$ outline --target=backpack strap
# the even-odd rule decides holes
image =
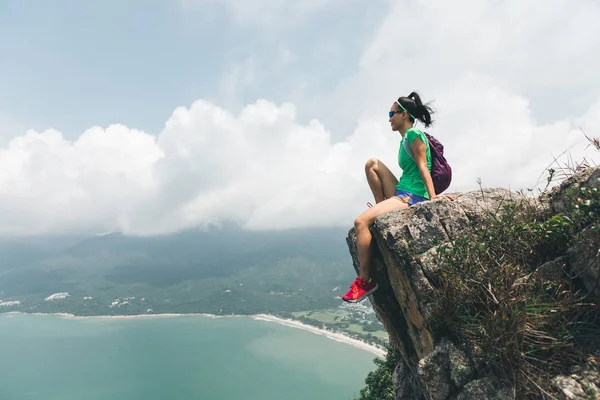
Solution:
[[[414,163],[415,161],[415,159],[414,154],[410,145],[409,144],[407,139],[403,138],[404,148],[405,150],[409,155],[413,161]]]
[[[434,144],[433,146],[432,143],[430,139],[430,135],[426,132],[423,132],[427,140],[426,144],[430,149],[431,154],[432,158],[432,163],[433,161],[433,156],[434,156],[433,152],[437,150]],[[414,152],[413,152],[411,147],[408,143],[408,141],[404,138],[403,137],[404,146],[405,150],[414,162],[415,162]]]

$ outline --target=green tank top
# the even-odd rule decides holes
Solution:
[[[406,131],[400,143],[398,155],[398,163],[403,172],[397,185],[395,190],[403,190],[422,197],[429,199],[429,195],[426,188],[416,163],[406,151],[404,146],[406,140],[410,146],[416,138],[420,138],[426,145],[426,156],[428,169],[431,171],[431,156],[429,143],[424,133],[420,130],[414,127],[413,127]]]

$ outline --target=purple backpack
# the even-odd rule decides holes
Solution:
[[[452,177],[452,170],[444,156],[444,147],[437,139],[426,132],[424,133],[428,140],[430,145],[430,151],[432,164],[431,169],[431,174],[434,187],[436,194],[439,194],[446,190],[450,185]],[[414,156],[411,148],[407,141],[404,141],[405,149],[411,158],[414,160]]]

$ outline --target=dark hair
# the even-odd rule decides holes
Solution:
[[[412,115],[409,115],[410,121],[414,123],[414,118],[415,118],[423,123],[425,127],[431,126],[433,122],[432,117],[434,112],[432,108],[428,105],[423,104],[420,97],[416,92],[412,92],[406,97],[399,97],[398,102]]]

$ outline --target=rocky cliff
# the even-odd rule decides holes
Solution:
[[[585,313],[587,331],[581,335],[599,333],[598,324],[591,316],[598,316],[600,289],[599,229],[589,221],[596,221],[598,208],[586,209],[580,226],[571,225],[570,211],[582,214],[577,202],[593,206],[600,186],[600,169],[589,169],[575,175],[548,193],[534,199],[501,189],[484,189],[459,194],[456,200],[441,199],[424,203],[379,217],[371,229],[375,243],[371,272],[381,287],[370,299],[379,318],[388,331],[392,348],[400,357],[393,374],[395,399],[501,399],[522,398],[518,393],[527,393],[527,398],[600,398],[600,376],[597,371],[598,354],[594,354],[595,344],[574,339],[568,342],[581,355],[568,370],[555,368],[564,372],[544,381],[531,380],[533,388],[540,385],[538,395],[533,395],[521,388],[519,382],[528,381],[515,375],[522,373],[516,365],[512,373],[501,360],[523,360],[532,368],[543,368],[544,363],[553,363],[562,353],[553,353],[552,340],[532,361],[528,361],[528,352],[519,347],[508,357],[492,357],[486,348],[495,335],[486,324],[488,342],[484,345],[477,340],[481,328],[464,327],[471,335],[459,335],[461,324],[473,323],[468,319],[453,319],[451,328],[441,320],[440,309],[451,309],[453,305],[440,305],[452,290],[452,282],[466,283],[465,294],[469,285],[481,287],[478,299],[488,303],[473,319],[479,318],[489,310],[482,321],[493,320],[504,308],[523,309],[524,319],[516,321],[517,312],[507,310],[501,319],[505,319],[509,331],[517,322],[526,328],[531,327],[532,304],[526,291],[523,299],[515,299],[519,285],[547,286],[541,293],[561,303],[540,315],[549,321],[546,325],[557,326],[556,318],[551,320],[553,309],[560,307],[561,318],[581,322]],[[519,258],[505,258],[496,245],[496,265],[491,267],[477,259],[488,278],[452,280],[446,275],[458,269],[446,268],[440,253],[452,249],[470,249],[477,237],[474,232],[488,221],[498,220],[500,214],[513,211],[505,205],[517,202],[526,203],[529,210],[545,216],[531,219],[521,233],[511,233],[510,239],[490,239],[507,241],[506,255],[513,250],[541,254],[536,260],[550,259],[532,268],[530,258],[519,264]],[[543,327],[525,333],[522,340],[510,341],[527,347],[527,340],[544,342]],[[355,268],[358,272],[355,232],[353,228],[346,237]],[[582,188],[590,188],[591,203],[576,196]],[[510,287],[505,298],[499,298],[503,293],[494,280]],[[525,242],[540,237],[539,243],[519,243],[520,234]],[[494,268],[501,273],[509,276],[490,275],[489,270]],[[585,312],[572,312],[579,303]],[[560,294],[557,288],[572,295]],[[493,252],[484,248],[483,254]],[[514,327],[516,336],[520,331]]]

